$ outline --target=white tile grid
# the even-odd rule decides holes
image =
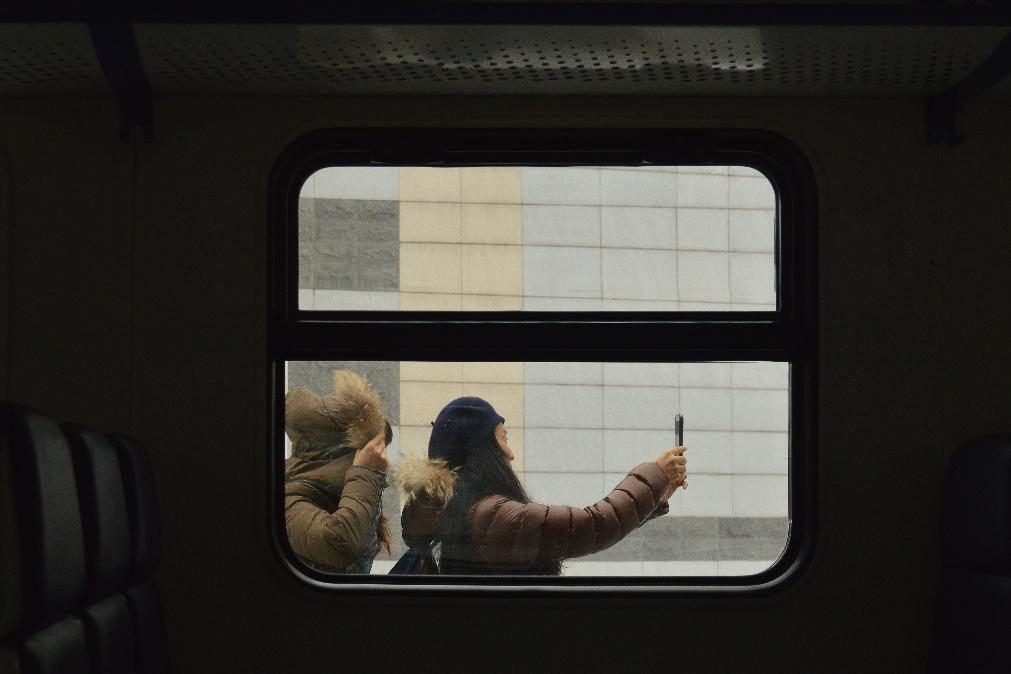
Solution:
[[[643,561],[643,575],[648,576],[716,576],[718,573],[717,560],[701,560],[699,561]]]
[[[787,363],[777,362],[737,362],[731,364],[732,380],[732,387],[739,388],[784,389],[788,388],[789,367]]]
[[[734,252],[750,252],[773,253],[775,240],[775,211],[771,209],[767,210],[747,209],[733,209],[728,211],[729,239],[729,249]]]
[[[686,432],[686,443],[689,430],[729,431],[733,430],[732,413],[732,390],[722,388],[689,388],[682,386],[680,392],[680,410],[685,415]]]
[[[788,475],[789,453],[789,437],[787,432],[734,432],[732,436],[733,448],[733,472],[739,474],[765,474]]]
[[[677,210],[671,207],[659,208],[633,207],[603,207],[599,208],[600,234],[599,244],[605,248],[662,249],[673,250],[678,247],[676,224]]]
[[[688,447],[692,490],[678,493],[671,503],[676,512],[691,515],[786,516],[788,454],[787,450],[788,398],[785,363],[698,363],[664,364],[657,369],[664,374],[650,377],[652,364],[603,363],[603,386],[597,384],[600,371],[597,364],[526,363],[524,372],[540,383],[534,394],[527,397],[528,413],[526,421],[530,441],[525,444],[527,466],[563,473],[584,471],[587,463],[575,470],[556,449],[550,458],[538,459],[537,425],[544,423],[538,417],[545,405],[556,404],[550,425],[569,424],[562,409],[579,410],[582,417],[576,422],[587,429],[603,428],[603,452],[604,490],[610,489],[631,467],[650,459],[674,441],[672,425],[673,411],[680,409],[688,420],[686,443]],[[597,397],[586,398],[594,388],[601,392],[603,411],[597,426],[592,426],[597,413],[588,413],[579,396],[597,406]],[[563,447],[567,431],[552,428],[558,446]],[[745,386],[765,386],[771,388],[733,389],[734,376]],[[568,384],[549,384],[553,379],[564,381]],[[553,404],[543,398],[556,398]]]
[[[604,431],[600,429],[548,429],[523,427],[523,446],[537,449],[528,453],[525,449],[524,464],[528,474],[549,472],[566,473],[586,472],[599,474],[604,463]]]
[[[685,174],[679,174],[677,182],[677,207],[727,208],[729,203],[729,177],[725,175]]]
[[[526,293],[523,300],[523,308],[527,311],[601,311],[603,306],[603,300],[597,298],[593,299],[549,297],[532,297]]]
[[[737,208],[771,209],[775,207],[775,194],[771,183],[763,177],[730,176],[728,184],[728,199],[730,207]]]
[[[630,470],[641,463],[653,460],[663,451],[674,444],[674,430],[618,430],[606,429],[602,431],[603,453],[603,467],[607,474],[608,489]]]
[[[595,246],[599,246],[601,239],[601,209],[595,206],[535,205],[524,205],[522,209],[523,231],[523,245]]]
[[[570,298],[601,299],[601,249],[595,248],[529,246],[524,245],[523,250],[523,290],[527,300],[535,298]]]
[[[329,310],[398,310],[400,306],[400,292],[394,291],[314,290],[313,309],[322,311]]]
[[[600,472],[592,473],[570,473],[548,472],[542,473],[525,470],[525,486],[533,502],[548,503],[554,505],[564,505],[581,508],[595,503],[606,495],[603,480],[603,476]]]
[[[677,386],[679,382],[679,363],[602,363],[603,384],[610,386],[617,385],[648,386]]]
[[[742,576],[755,575],[771,567],[776,560],[762,561],[739,560],[663,561],[581,561],[579,559],[563,562],[562,576],[575,577],[656,576],[680,577],[703,576]]]
[[[669,300],[647,300],[625,299],[603,299],[601,302],[601,309],[605,311],[638,311],[665,312],[678,311],[680,307],[680,302]]]
[[[612,168],[600,171],[600,201],[601,205],[630,206],[673,207],[677,205],[677,174],[670,172],[644,171],[632,169],[616,169]]]
[[[678,208],[677,213],[677,248],[683,250],[709,250],[727,252],[729,245],[729,239],[728,210],[713,208]]]
[[[717,576],[740,576],[755,575],[769,568],[774,564],[776,560],[762,561],[740,560],[719,560],[717,563]]]
[[[730,300],[736,303],[775,303],[775,274],[774,259],[772,254],[754,253],[730,253]]]
[[[573,560],[563,562],[562,576],[586,577],[643,576],[644,563],[640,561],[586,561]]]
[[[689,488],[683,492],[679,491],[681,495],[680,516],[723,516],[728,517],[733,515],[733,484],[734,476],[728,475],[717,475],[697,474],[689,472]]]
[[[662,430],[671,428],[675,411],[679,408],[679,396],[677,387],[605,386],[603,390],[603,429],[629,429]]]
[[[757,170],[750,167],[742,166],[728,166],[728,172],[730,176],[739,176],[760,177],[767,180],[764,174]]]
[[[611,364],[566,362],[528,362],[524,362],[524,383],[529,384],[543,383],[548,384],[571,384],[600,385],[604,380],[606,369]]]
[[[729,302],[731,299],[729,265],[729,255],[725,252],[693,252],[679,251],[677,255],[678,289],[678,299],[683,302],[687,301],[702,302]]]
[[[726,388],[731,386],[731,364],[724,362],[702,362],[698,363],[680,363],[680,383],[682,387],[697,388]]]
[[[786,475],[734,475],[732,489],[732,515],[739,517],[786,517],[788,513],[788,487]]]
[[[314,198],[397,201],[399,197],[400,167],[331,167],[319,170],[312,176],[315,190]]]
[[[598,386],[534,384],[525,386],[524,395],[524,425],[529,428],[580,428],[599,429],[603,427],[603,388]]]
[[[698,166],[684,165],[676,167],[677,173],[682,174],[702,174],[725,175],[729,174],[727,170],[735,167],[721,166]]]
[[[522,200],[524,204],[561,205],[600,205],[600,168],[544,167],[522,167]]]
[[[674,251],[606,248],[601,251],[602,257],[602,287],[603,297],[609,299],[660,300],[676,301],[678,298],[677,255]]]

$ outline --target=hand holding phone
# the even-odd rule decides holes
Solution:
[[[684,428],[684,415],[678,412],[675,416],[675,432],[676,446],[680,447],[684,447],[684,438],[683,434]],[[687,480],[686,477],[681,486],[685,489],[687,489]]]

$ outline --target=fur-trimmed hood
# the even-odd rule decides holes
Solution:
[[[403,537],[408,546],[429,539],[434,533],[443,510],[452,498],[457,475],[455,470],[449,469],[445,461],[423,457],[410,456],[402,458],[395,476],[395,482],[401,494],[403,509],[401,519]]]
[[[335,458],[351,450],[357,450],[377,435],[384,433],[386,422],[383,405],[378,395],[363,376],[349,370],[335,370],[333,376],[334,392],[321,396],[305,388],[296,388],[288,393],[285,400],[285,430],[292,443],[292,456],[308,460]]]

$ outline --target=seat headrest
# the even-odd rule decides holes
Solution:
[[[944,485],[940,533],[941,556],[943,564],[985,571],[1011,572],[1011,435],[995,435],[967,441],[957,449],[950,460]]]
[[[59,426],[52,420],[30,409],[11,403],[0,404],[0,518],[13,517],[13,526],[0,526],[0,564],[0,589],[4,632],[37,628],[77,608],[82,600],[85,583],[84,543],[73,463],[66,440]]]
[[[125,492],[132,543],[134,572],[133,579],[138,580],[149,578],[159,562],[161,553],[159,509],[152,466],[148,454],[139,441],[127,435],[114,433],[109,435],[110,440],[117,449],[124,477]]]
[[[68,616],[27,638],[21,648],[24,671],[40,674],[91,674],[90,661],[83,621],[74,616]]]
[[[63,428],[69,441],[77,481],[84,535],[87,578],[87,597],[89,601],[95,601],[127,586],[132,565],[131,544],[123,477],[117,452],[104,434],[76,425],[64,423]]]

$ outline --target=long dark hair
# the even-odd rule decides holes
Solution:
[[[453,495],[442,517],[438,537],[441,541],[440,572],[444,574],[468,574],[483,575],[497,573],[489,569],[473,548],[468,515],[472,507],[481,499],[491,495],[501,496],[523,503],[531,503],[530,499],[515,473],[503,455],[495,436],[491,434],[471,448],[467,454],[465,463],[459,466]],[[543,563],[520,570],[510,570],[509,573],[549,575],[559,575],[561,566],[558,561]]]

